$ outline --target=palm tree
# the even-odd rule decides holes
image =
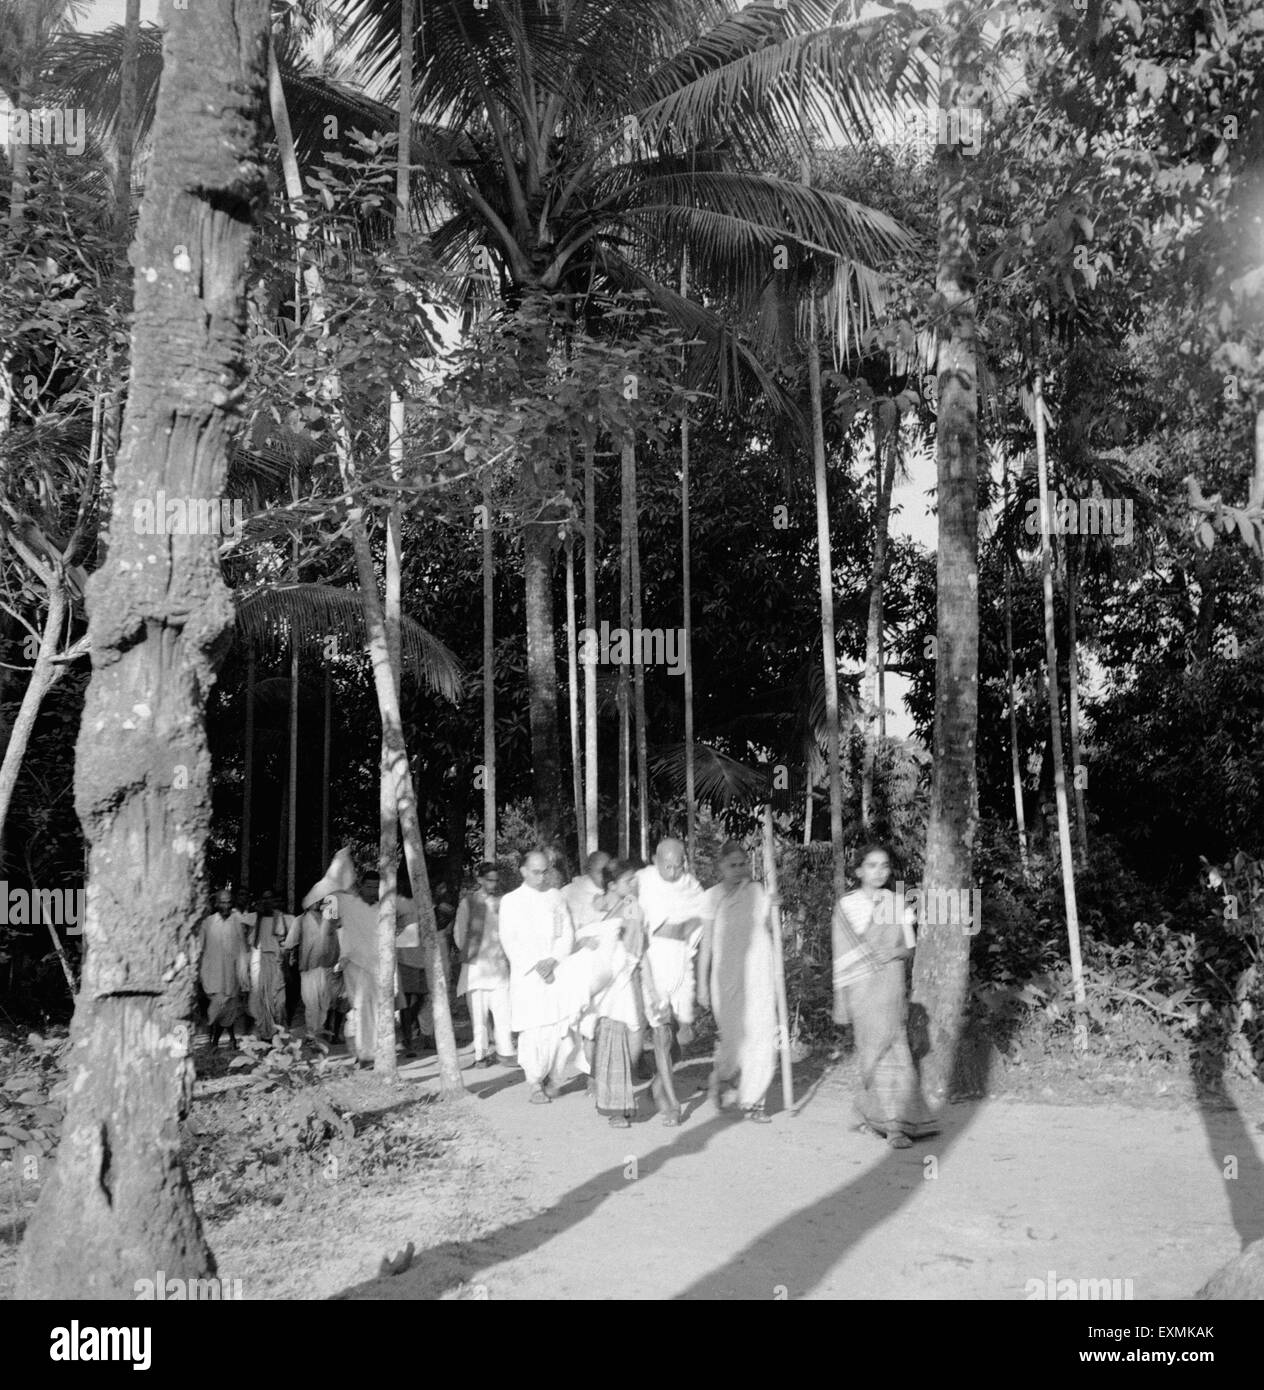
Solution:
[[[934,758],[925,865],[927,889],[960,888],[971,884],[977,808],[978,605],[977,598],[977,367],[975,337],[976,225],[978,194],[969,162],[958,149],[937,150],[939,237],[936,294],[943,307],[937,333],[937,485],[938,519]],[[963,1016],[969,968],[969,939],[960,922],[927,922],[922,930],[914,967],[913,998],[926,1012],[929,1050],[922,1064],[929,1095],[947,1098]],[[961,4],[953,4],[940,39],[940,105],[971,104],[968,85],[978,71],[979,41]]]
[[[133,1298],[137,1278],[159,1268],[201,1278],[216,1271],[174,1142],[191,1094],[190,1017],[210,803],[210,760],[204,732],[205,705],[232,612],[212,536],[188,537],[181,546],[157,546],[130,526],[116,527],[106,565],[94,577],[90,632],[94,661],[76,757],[76,799],[89,847],[88,959],[71,1029],[78,1080],[69,1095],[57,1165],[43,1190],[19,1255],[18,1287],[25,1298]],[[118,515],[130,517],[134,501],[161,488],[218,495],[223,487],[236,406],[226,388],[244,375],[245,288],[253,228],[249,212],[265,191],[255,149],[264,118],[267,8],[258,0],[232,0],[170,12],[167,69],[158,101],[155,148],[138,234],[139,265],[158,269],[136,275],[132,370],[125,447],[118,464]],[[165,756],[186,766],[189,785],[177,790],[155,774]],[[181,270],[170,253],[177,244],[190,248],[192,266]],[[135,853],[138,842],[174,847],[162,856]],[[190,167],[199,170],[196,194],[187,186]],[[171,371],[173,345],[183,370]]]
[[[419,138],[415,159],[433,207],[444,214],[433,226],[432,243],[440,262],[463,281],[461,293],[468,307],[485,294],[486,266],[509,301],[566,302],[581,316],[590,297],[641,288],[689,337],[703,340],[692,366],[724,391],[738,391],[743,371],[781,398],[756,357],[705,303],[684,298],[675,286],[686,253],[703,296],[750,302],[763,281],[773,245],[788,242],[864,264],[906,243],[894,221],[846,199],[745,170],[751,160],[769,163],[828,111],[850,134],[868,133],[864,102],[877,99],[892,52],[871,25],[827,27],[832,7],[821,0],[750,6],[738,11],[724,0],[656,0],[630,7],[613,0],[580,0],[562,7],[544,0],[490,0],[486,10],[471,9],[466,0],[440,0],[426,7],[418,29],[424,45],[415,92],[417,117],[449,131]],[[539,515],[526,525],[524,567],[537,821],[550,834],[560,819],[560,754],[551,585],[559,478],[526,459],[522,467]],[[348,0],[346,40],[361,49],[367,79],[392,89],[398,64],[394,6],[379,0]],[[549,347],[543,334],[536,346],[541,379]]]

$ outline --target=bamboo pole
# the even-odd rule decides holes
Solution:
[[[326,668],[323,680],[324,710],[321,815],[321,863],[327,865],[330,861],[330,805],[332,694],[330,674]]]
[[[287,826],[286,861],[287,902],[293,904],[296,900],[296,850],[297,794],[298,716],[299,682],[299,653],[297,633],[291,631],[290,703],[289,718],[289,754],[287,791],[289,812]]]
[[[582,757],[580,750],[576,593],[574,557],[574,531],[568,516],[565,546],[566,631],[568,674],[568,702],[573,804],[575,817],[577,854],[582,860],[586,839]],[[566,478],[568,501],[572,495],[573,475],[571,453],[567,451]]]
[[[633,441],[627,453],[630,476],[630,492],[631,546],[630,567],[632,611],[631,630],[635,637],[633,676],[633,698],[635,722],[637,799],[640,858],[648,863],[650,855],[649,842],[650,838],[648,788],[648,738],[644,663],[636,657],[644,655],[639,646],[642,629],[642,604],[635,445]]]
[[[1051,729],[1051,748],[1054,776],[1061,864],[1076,1022],[1075,1045],[1077,1052],[1087,1049],[1086,997],[1081,954],[1077,902],[1060,718],[1051,550],[1051,531],[1042,372],[1035,372],[1033,387],[1038,474],[1040,530],[1048,678],[1047,682]]]
[[[773,936],[773,966],[779,1026],[780,1071],[783,1109],[790,1111],[793,1104],[793,1080],[790,1047],[790,1030],[778,888],[775,860],[771,803],[766,803],[764,809],[763,832],[763,850],[765,886],[772,902],[770,913],[770,924]]]
[[[680,438],[681,459],[682,591],[682,614],[684,630],[684,726],[685,750],[686,840],[688,863],[696,863],[696,789],[693,668],[692,663],[692,612],[690,486],[690,443],[688,406],[686,401],[681,407]],[[680,289],[681,298],[687,297],[688,263],[687,253],[682,259]],[[682,348],[682,378],[685,364],[685,352]]]
[[[598,849],[598,795],[597,706],[596,663],[594,658],[586,662],[584,671],[585,805],[586,855]],[[597,631],[595,549],[595,448],[592,440],[585,440],[584,515],[585,561],[585,622],[590,634]]]

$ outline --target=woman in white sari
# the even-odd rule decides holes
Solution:
[[[751,881],[748,854],[738,841],[728,841],[720,853],[721,882],[706,892],[705,925],[699,960],[699,1002],[714,1011],[719,1037],[708,1094],[717,1108],[723,1109],[728,1099],[726,1086],[737,1078],[736,1097],[744,1115],[753,1122],[768,1123],[764,1099],[776,1071],[777,1027],[770,897],[761,884]]]

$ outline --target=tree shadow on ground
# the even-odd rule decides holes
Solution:
[[[875,1167],[752,1240],[738,1255],[676,1296],[681,1299],[801,1297],[812,1292],[853,1245],[892,1216],[913,1196],[924,1177],[924,1157],[942,1158],[968,1128],[980,1108],[978,1103],[942,1111],[942,1132],[905,1150],[886,1149],[885,1156]],[[612,1195],[625,1189],[630,1181],[652,1181],[670,1162],[700,1153],[715,1135],[735,1122],[727,1112],[669,1132],[672,1137],[637,1161],[632,1179],[626,1162],[617,1163],[570,1190],[549,1208],[470,1242],[449,1241],[421,1253],[417,1267],[392,1278],[391,1297],[432,1300],[462,1283],[478,1288],[478,1275],[539,1248],[589,1217]],[[990,1049],[963,1043],[953,1069],[955,1091],[986,1094]],[[382,1287],[380,1277],[360,1282],[333,1296],[337,1301],[371,1296]],[[678,1083],[689,1084],[688,1073],[707,1064],[693,1056],[675,1069]],[[705,1101],[705,1088],[681,1099],[689,1116]],[[824,1058],[799,1073],[800,1082],[828,1067]],[[914,1014],[914,1053],[925,1050],[919,1046]]]
[[[1210,1156],[1224,1183],[1231,1216],[1243,1250],[1254,1241],[1264,1238],[1264,1166],[1245,1118],[1234,1101],[1226,1085],[1228,1071],[1227,1042],[1223,1030],[1219,1030],[1210,1049],[1192,1049],[1191,1076]]]
[[[977,1099],[944,1106],[938,1115],[941,1131],[899,1151],[886,1146],[884,1156],[875,1166],[757,1236],[730,1259],[674,1296],[677,1300],[760,1299],[795,1299],[811,1294],[852,1247],[894,1215],[914,1196],[930,1172],[924,1160],[934,1156],[937,1181],[939,1165],[985,1104]],[[952,1068],[954,1095],[986,1096],[992,1050],[985,1041],[967,1036],[960,1044]],[[910,1044],[919,1067],[926,1050],[925,1026],[917,1005],[911,1005],[909,1022]],[[811,1102],[806,1096],[800,1108]]]
[[[630,1181],[646,1181],[661,1172],[672,1160],[693,1155],[704,1149],[714,1134],[730,1122],[719,1116],[695,1126],[671,1130],[671,1138],[646,1155],[637,1157],[635,1178],[628,1177],[628,1164],[622,1160],[568,1191],[550,1208],[469,1242],[449,1241],[420,1253],[417,1267],[392,1278],[391,1297],[432,1300],[460,1283],[474,1283],[480,1273],[533,1251],[590,1216],[607,1198],[626,1189]],[[380,1276],[353,1285],[333,1296],[335,1301],[368,1296],[381,1284]]]

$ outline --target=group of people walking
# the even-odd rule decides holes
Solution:
[[[713,1012],[718,1036],[707,1093],[718,1110],[735,1106],[753,1123],[768,1123],[765,1100],[775,1075],[778,1039],[772,901],[763,885],[752,880],[747,850],[732,840],[719,851],[719,882],[705,890],[690,869],[680,840],[661,840],[651,863],[595,852],[569,883],[548,851],[532,850],[521,858],[521,885],[502,895],[500,868],[490,861],[479,866],[475,886],[456,908],[451,940],[460,966],[455,993],[466,1000],[472,1026],[474,1067],[515,1064],[524,1070],[531,1104],[549,1104],[564,1084],[583,1073],[597,1109],[613,1127],[628,1127],[636,1115],[637,1065],[652,1058],[651,1096],[664,1125],[679,1125],[683,1113],[674,1078],[673,1061],[693,1039],[696,1007]],[[377,1008],[377,877],[358,882],[348,852],[342,850],[292,918],[266,893],[252,913],[236,912],[228,889],[217,895],[217,911],[203,922],[201,975],[212,1045],[248,1010],[259,1036],[269,1038],[287,1017],[282,961],[294,952],[309,1036],[325,1039],[341,982],[350,1016],[346,1027],[358,1058],[373,1056]],[[858,1104],[863,1125],[899,1148],[934,1129],[907,1040],[905,961],[915,948],[914,914],[886,888],[891,862],[883,846],[863,848],[853,865],[858,887],[837,900],[832,921],[834,1017],[853,1026],[860,1071]],[[404,897],[397,903],[397,1009],[409,1053],[421,1003],[422,962],[415,907]]]

